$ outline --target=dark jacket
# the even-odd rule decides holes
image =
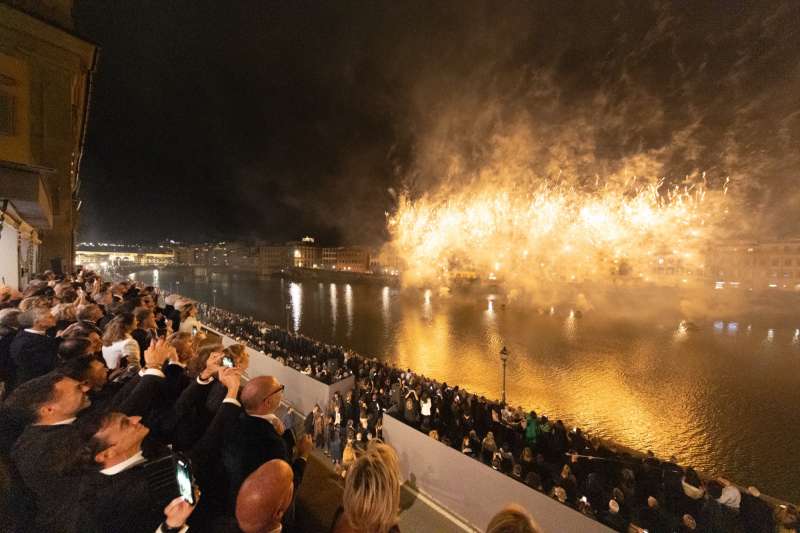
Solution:
[[[23,330],[19,332],[11,343],[9,350],[13,377],[12,376],[9,391],[20,384],[48,373],[55,368],[58,346],[58,342],[54,339],[45,335],[27,332]]]
[[[35,517],[31,526],[31,531],[50,532],[68,532],[73,530],[77,516],[78,491],[81,477],[74,464],[75,449],[79,446],[80,438],[78,429],[72,424],[50,426],[29,426],[16,442],[12,451],[11,458],[23,487],[15,487],[16,494],[24,494],[29,503],[22,507],[33,510]],[[19,499],[15,506],[19,505]]]
[[[108,476],[96,471],[84,477],[80,493],[78,529],[81,533],[107,532],[112,533],[152,533],[164,519],[163,510],[170,500],[156,498],[148,482],[145,462],[112,476]],[[218,454],[225,433],[231,430],[231,426],[240,413],[240,407],[231,403],[224,403],[204,435],[187,454],[197,478]]]
[[[289,439],[293,438],[291,431],[287,429],[283,435],[279,435],[272,424],[268,420],[242,413],[234,427],[226,436],[226,441],[223,448],[223,462],[228,476],[231,493],[234,497],[238,493],[238,489],[250,473],[266,462],[275,459],[282,459],[291,465],[294,472],[294,483],[295,487],[300,485],[307,462],[301,458],[292,460],[292,443]]]
[[[7,382],[11,377],[11,372],[10,347],[13,340],[17,332],[16,330],[11,330],[0,338],[0,381]]]

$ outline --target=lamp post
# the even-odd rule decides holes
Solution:
[[[291,311],[291,304],[287,303],[285,306],[286,314],[286,327],[287,333],[291,331],[290,325]]]
[[[216,296],[217,290],[216,288],[212,289],[213,306],[216,307]]]
[[[499,354],[503,365],[503,370],[502,393],[502,402],[505,406],[506,402],[506,368],[507,362],[509,355],[507,348],[503,346]]]

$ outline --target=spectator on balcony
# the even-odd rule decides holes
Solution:
[[[293,457],[292,448],[295,443],[293,431],[285,429],[275,415],[283,396],[284,387],[273,376],[260,376],[249,381],[242,389],[241,400],[244,410],[226,441],[223,453],[223,459],[231,491],[234,496],[245,479],[264,462],[274,459],[281,459],[292,465],[295,485],[299,485],[302,480],[308,456],[312,447],[311,435],[305,435],[297,443],[297,457]]]
[[[197,314],[197,308],[195,304],[187,301],[180,309],[180,324],[177,331],[187,333],[191,333],[196,335],[202,333],[202,325],[196,316]]]
[[[137,327],[131,332],[131,336],[135,339],[139,347],[140,353],[144,353],[149,346],[151,342],[157,338],[157,328],[155,322],[155,318],[152,310],[146,307],[139,307],[135,309],[133,314],[136,319]]]
[[[236,504],[236,518],[239,528],[244,533],[273,533],[281,530],[281,522],[284,515],[290,507],[292,501],[294,489],[293,484],[293,471],[287,463],[278,459],[274,459],[263,464],[244,481],[237,497]]]
[[[99,322],[105,314],[99,305],[88,303],[90,304],[79,305],[77,313],[77,319],[79,323],[95,329],[99,334],[103,334],[99,326]]]
[[[22,383],[8,400],[8,407],[26,411],[31,422],[17,440],[11,453],[11,460],[19,479],[14,488],[19,497],[14,506],[18,523],[26,523],[32,530],[52,532],[71,531],[77,517],[77,490],[80,480],[80,471],[75,468],[74,451],[80,447],[79,432],[74,423],[79,412],[90,405],[87,394],[90,387],[76,380],[54,372]],[[33,516],[25,516],[26,509],[31,512]]]
[[[10,346],[20,328],[18,319],[21,312],[19,309],[9,307],[0,310],[0,380],[6,385],[11,377]],[[2,398],[3,394],[0,394],[0,398]]]
[[[136,329],[138,322],[133,314],[124,313],[113,318],[106,327],[104,332],[102,354],[107,366],[111,370],[127,367],[138,368],[140,364],[140,353],[139,345],[131,334]]]
[[[332,533],[382,533],[399,532],[398,515],[400,508],[400,480],[399,461],[393,448],[385,444],[374,441],[362,456],[357,459],[347,473],[342,505],[337,511],[333,522]]]
[[[35,307],[19,315],[19,324],[24,330],[16,334],[9,347],[10,377],[6,391],[6,395],[17,386],[33,378],[44,375],[55,368],[58,344],[56,340],[46,335],[47,330],[55,325],[55,320],[48,307]]]

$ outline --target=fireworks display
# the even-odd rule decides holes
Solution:
[[[405,261],[404,283],[411,286],[446,285],[459,278],[476,278],[501,281],[508,287],[530,289],[558,282],[659,282],[652,273],[662,270],[687,281],[702,272],[704,251],[726,213],[726,186],[710,189],[703,175],[676,184],[638,178],[599,180],[579,185],[560,178],[556,180],[494,174],[477,176],[469,185],[442,188],[415,198],[401,194],[396,212],[390,215],[388,223],[393,251]]]

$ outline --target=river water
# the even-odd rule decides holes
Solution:
[[[697,321],[698,331],[678,327],[687,302],[664,305],[671,293],[604,296],[604,305],[576,314],[567,306],[539,308],[476,294],[442,295],[432,292],[365,285],[300,282],[243,275],[216,275],[200,278],[168,271],[147,271],[134,274],[135,279],[201,300],[283,326],[321,340],[338,344],[495,399],[501,397],[502,368],[498,353],[506,345],[510,353],[507,369],[507,401],[584,428],[596,435],[639,450],[652,450],[660,457],[676,456],[680,462],[711,474],[722,475],[744,485],[756,485],[764,493],[794,502],[800,500],[800,410],[800,335],[795,296],[787,297],[767,311],[737,311]]]

